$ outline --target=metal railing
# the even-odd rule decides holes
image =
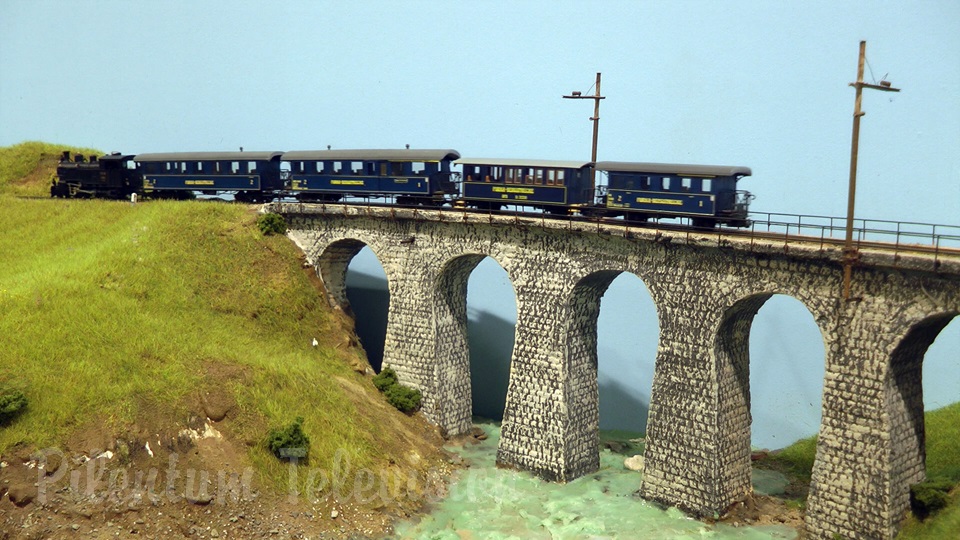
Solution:
[[[952,249],[960,249],[960,226],[915,222],[903,222],[860,218],[854,220],[854,245],[859,248],[868,247],[882,247],[877,244],[886,244],[890,249],[906,251],[913,247]],[[824,241],[845,238],[845,217],[752,212],[750,216],[751,222],[751,230],[782,234],[793,237],[819,238]]]
[[[575,222],[583,225],[595,221],[600,232],[602,225],[621,225],[626,228],[624,235],[630,236],[630,229],[695,233],[716,235],[720,244],[725,236],[732,236],[781,241],[788,247],[792,244],[818,244],[821,250],[840,245],[845,237],[846,218],[826,216],[760,212],[751,212],[748,217],[750,225],[745,228],[713,228],[693,227],[691,218],[652,218],[644,223],[606,218],[593,218],[571,215],[551,215],[544,212],[524,212],[509,206],[501,210],[482,210],[463,208],[410,206],[416,216],[420,210],[438,213],[436,219],[440,221],[459,221],[467,219],[465,213],[495,216],[510,216],[528,223],[533,220],[567,223],[570,229]],[[938,267],[941,256],[947,254],[960,255],[960,226],[915,222],[904,222],[860,218],[854,220],[854,246],[858,249],[871,249],[903,254],[928,254],[934,257],[934,267]],[[353,200],[316,204],[324,206],[326,212],[347,214],[350,208],[398,208],[402,206],[372,201],[366,197]]]

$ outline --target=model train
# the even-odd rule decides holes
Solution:
[[[389,199],[400,205],[453,206],[497,210],[507,207],[532,207],[551,214],[619,217],[641,221],[651,218],[690,217],[694,226],[748,226],[749,192],[736,189],[738,180],[752,174],[748,167],[601,161],[564,161],[462,158],[456,150],[405,150],[327,150],[313,151],[152,153],[132,155],[116,153],[100,157],[63,154],[51,187],[52,197],[87,197],[128,198],[134,195],[155,198],[189,198],[199,192],[206,195],[231,194],[240,202],[263,202],[290,197],[303,202],[333,202],[356,197]],[[600,173],[601,181],[595,182],[595,173]]]

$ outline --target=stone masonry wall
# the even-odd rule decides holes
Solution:
[[[384,266],[391,294],[383,364],[395,367],[402,381],[424,392],[424,413],[451,436],[469,430],[471,406],[465,300],[468,275],[482,258],[490,255],[507,271],[516,291],[518,316],[498,462],[564,482],[596,470],[599,463],[596,323],[601,295],[620,272],[630,272],[643,279],[657,308],[661,328],[649,414],[642,496],[701,515],[721,512],[750,493],[750,437],[749,330],[755,313],[772,294],[787,294],[807,306],[823,334],[826,352],[822,420],[806,519],[813,538],[846,537],[891,538],[908,505],[908,485],[923,478],[922,355],[940,330],[960,311],[960,261],[941,260],[938,266],[923,257],[897,257],[866,251],[854,273],[853,289],[860,301],[840,301],[839,251],[817,246],[783,246],[780,242],[527,218],[490,216],[447,211],[420,211],[314,205],[273,205],[290,223],[290,235],[303,249],[327,286],[333,302],[346,306],[342,280],[349,260],[362,245],[369,245]]]

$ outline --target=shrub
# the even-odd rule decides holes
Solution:
[[[394,370],[388,367],[382,370],[380,374],[376,375],[373,379],[374,384],[380,391],[384,393],[389,403],[401,411],[407,413],[413,412],[419,408],[422,398],[421,391],[399,384],[397,376]]]
[[[386,367],[379,374],[373,377],[373,383],[381,392],[385,392],[388,387],[398,384],[398,379],[395,372],[392,368]]]
[[[20,390],[10,389],[0,389],[0,425],[5,425],[9,423],[23,412],[27,405],[27,401],[25,395]]]
[[[414,389],[398,384],[394,384],[386,389],[384,392],[388,402],[402,412],[409,413],[415,411],[419,406],[421,402],[422,396],[419,390]]]
[[[948,502],[948,493],[953,487],[952,482],[945,480],[929,480],[911,486],[910,491],[910,499],[911,507],[915,515],[921,519],[923,519],[946,506]]]
[[[268,438],[268,447],[273,454],[280,459],[288,459],[293,458],[306,459],[308,455],[310,442],[309,439],[302,429],[302,425],[305,420],[301,417],[297,417],[292,424],[280,429],[275,428],[270,431]]]
[[[287,230],[287,226],[285,220],[282,215],[270,213],[271,214],[264,214],[258,217],[257,224],[261,231],[264,235],[279,234],[285,234]]]

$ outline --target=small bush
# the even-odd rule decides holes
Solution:
[[[24,394],[20,390],[10,389],[0,389],[0,425],[5,425],[9,423],[22,413],[27,405],[27,400]]]
[[[285,234],[287,230],[287,226],[285,220],[282,215],[270,213],[271,214],[264,214],[258,217],[257,222],[258,227],[264,235],[279,234]]]
[[[912,485],[910,489],[910,499],[911,507],[915,515],[921,519],[925,518],[943,508],[948,504],[948,493],[953,487],[953,483],[946,480],[930,480]]]
[[[415,411],[420,405],[422,398],[421,391],[398,384],[394,384],[386,389],[384,393],[389,403],[394,406],[399,410],[403,412],[408,413]]]
[[[268,438],[268,447],[273,454],[280,459],[288,459],[293,458],[306,459],[308,455],[310,442],[309,439],[302,429],[302,425],[305,420],[301,417],[297,417],[293,423],[284,428],[280,429],[275,428],[270,431]]]
[[[388,387],[398,384],[398,379],[395,372],[392,368],[386,367],[379,374],[373,377],[373,383],[381,392],[385,392]]]
[[[422,396],[419,390],[413,389],[399,384],[397,376],[394,370],[388,367],[382,370],[380,374],[376,375],[373,379],[374,384],[380,391],[384,393],[389,403],[402,412],[409,413],[418,409],[422,400]]]

